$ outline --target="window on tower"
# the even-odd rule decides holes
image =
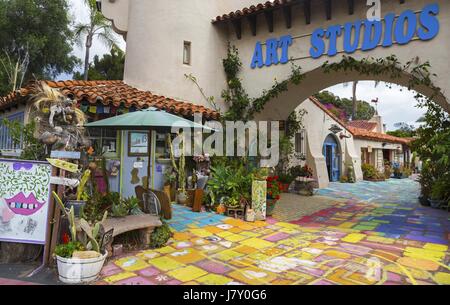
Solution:
[[[191,65],[191,42],[187,41],[184,41],[183,54],[183,63],[187,65]]]

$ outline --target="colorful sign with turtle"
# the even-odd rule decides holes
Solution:
[[[48,212],[50,193],[51,165],[47,163],[43,163],[27,161],[7,160],[0,159],[0,241],[5,241],[38,244],[45,244],[48,219]]]

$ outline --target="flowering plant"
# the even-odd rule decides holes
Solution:
[[[299,177],[313,178],[313,170],[309,167],[306,164],[304,167],[300,166],[292,167],[289,171],[292,176],[296,178]]]
[[[273,177],[269,177],[266,179],[267,183],[267,196],[269,199],[273,199],[278,200],[280,199],[281,189],[282,191],[282,185],[279,181],[279,177],[277,176],[271,176]]]

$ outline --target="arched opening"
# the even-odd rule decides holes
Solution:
[[[328,176],[330,182],[336,182],[340,180],[341,174],[341,158],[342,154],[339,142],[333,134],[329,134],[326,138],[323,145],[323,153],[325,160]]]
[[[254,117],[258,120],[284,120],[300,104],[314,94],[332,86],[342,83],[357,81],[379,81],[398,85],[407,88],[411,87],[411,83],[414,78],[409,72],[403,71],[398,73],[394,76],[387,73],[378,74],[376,71],[372,72],[360,73],[355,70],[342,70],[336,71],[332,70],[326,71],[325,67],[320,67],[304,74],[304,78],[298,85],[291,82],[287,85],[287,89],[266,103],[264,109]],[[437,94],[432,86],[428,86],[419,83],[414,85],[412,89],[423,96],[430,97],[448,112],[450,112],[450,103],[447,97],[442,93]]]

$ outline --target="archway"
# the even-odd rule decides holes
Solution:
[[[434,101],[440,105],[448,112],[450,112],[450,105],[447,101],[446,97],[435,87],[431,84],[425,85],[426,81],[422,82],[418,82],[420,76],[415,76],[406,71],[399,69],[393,73],[388,72],[384,73],[380,72],[385,66],[381,65],[377,66],[376,62],[382,59],[372,59],[371,67],[374,71],[366,71],[362,73],[355,69],[347,69],[343,66],[336,70],[330,70],[323,66],[304,74],[304,77],[300,83],[296,84],[289,82],[285,91],[279,93],[278,96],[268,101],[261,112],[255,115],[256,120],[285,120],[296,108],[300,104],[314,94],[332,86],[342,83],[348,82],[370,80],[396,84],[403,87],[409,88],[426,97],[432,97]],[[356,65],[360,65],[359,69],[364,71],[366,69],[362,66],[368,65],[359,61],[355,61]],[[349,59],[345,57],[342,62]]]

